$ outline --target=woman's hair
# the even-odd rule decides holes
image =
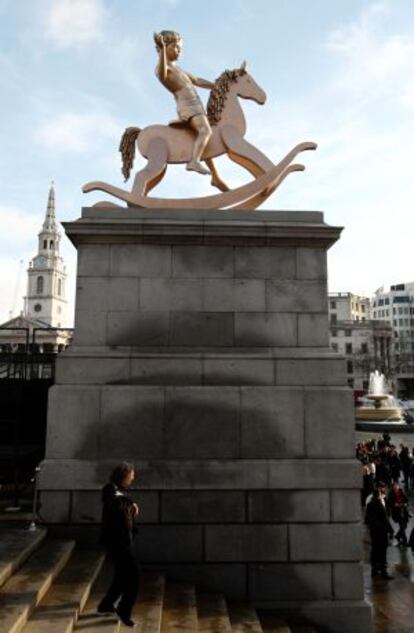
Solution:
[[[135,470],[134,466],[127,462],[122,462],[115,467],[112,471],[110,477],[110,481],[117,486],[122,486],[123,483],[127,475],[131,472]]]

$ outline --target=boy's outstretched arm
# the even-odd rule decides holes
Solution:
[[[195,76],[187,72],[187,74],[193,84],[199,87],[208,89],[212,89],[215,87],[215,83],[209,81]]]
[[[166,47],[165,42],[163,37],[160,33],[157,38],[157,41],[160,47],[159,54],[159,65],[158,67],[159,77],[161,81],[165,81],[167,78],[168,68],[167,64],[166,51]]]

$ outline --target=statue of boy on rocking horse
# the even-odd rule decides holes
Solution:
[[[210,208],[255,209],[274,191],[290,172],[304,170],[304,165],[291,163],[295,157],[304,150],[316,149],[316,144],[312,142],[299,143],[276,165],[256,147],[245,140],[246,121],[238,98],[251,99],[262,105],[266,100],[266,94],[247,71],[245,61],[239,68],[224,71],[214,83],[194,76],[182,70],[176,63],[181,53],[183,39],[176,31],[165,30],[153,36],[159,56],[156,73],[159,80],[175,98],[179,118],[167,125],[151,125],[143,129],[136,127],[127,128],[122,137],[119,148],[122,156],[122,170],[125,180],[129,179],[137,148],[147,160],[147,165],[136,173],[131,192],[102,182],[87,183],[83,188],[84,192],[102,190],[126,202],[130,206],[153,208]],[[186,169],[203,174],[212,174],[211,184],[224,193],[199,198],[183,199],[164,199],[149,197],[148,193],[161,181],[169,164],[186,163]],[[252,182],[232,190],[221,180],[212,159],[223,154],[249,171],[256,178]],[[206,110],[194,86],[211,89]]]

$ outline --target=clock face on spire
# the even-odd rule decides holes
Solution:
[[[35,257],[33,261],[34,267],[42,267],[46,266],[47,262],[47,258],[41,255],[39,255]]]

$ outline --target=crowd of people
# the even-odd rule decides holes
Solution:
[[[371,439],[357,444],[356,455],[362,465],[363,481],[361,492],[361,503],[365,512],[365,521],[370,533],[371,541],[371,572],[373,577],[379,575],[384,578],[391,580],[392,576],[387,572],[387,546],[395,539],[401,548],[410,547],[414,555],[414,530],[407,536],[407,529],[410,517],[407,493],[414,488],[414,452],[410,452],[408,446],[401,444],[398,448],[393,444],[389,434],[385,432],[379,440]]]

